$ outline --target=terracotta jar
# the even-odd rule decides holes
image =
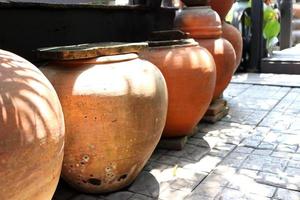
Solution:
[[[294,3],[293,6],[293,16],[296,18],[300,18],[300,4],[298,3]]]
[[[63,156],[64,136],[64,121],[61,106],[54,88],[41,72],[32,64],[24,59],[12,53],[0,49],[0,106],[1,110],[0,123],[0,199],[11,200],[51,200],[57,185],[60,175]]]
[[[182,40],[182,43],[172,44],[173,43],[168,43],[149,48],[148,50],[141,52],[141,56],[153,63],[160,69],[166,80],[169,94],[169,104],[166,125],[163,133],[163,137],[174,137],[185,136],[191,134],[193,129],[204,115],[211,101],[215,85],[215,64],[211,55],[208,51],[201,47],[193,40]]]
[[[229,83],[236,67],[236,57],[234,49],[232,45],[228,41],[221,37],[222,31],[221,21],[217,13],[209,7],[201,6],[203,7],[188,7],[181,10],[178,14],[175,20],[175,27],[182,30],[186,32],[190,32],[191,37],[195,38],[198,43],[203,47],[207,49],[212,55],[215,61],[216,65],[216,85],[215,90],[213,95],[213,99],[218,99],[224,90],[225,90]]]
[[[102,193],[115,191],[130,185],[147,162],[159,141],[165,124],[167,111],[167,90],[164,78],[158,69],[152,64],[138,58],[137,54],[123,54],[122,50],[117,50],[120,54],[116,55],[76,60],[67,60],[52,62],[42,68],[42,70],[52,83],[58,93],[65,114],[66,134],[65,154],[62,172],[63,178],[71,185],[81,191],[89,193]]]
[[[242,36],[239,30],[238,30],[233,26],[232,25],[225,22],[223,22],[222,25],[222,37],[229,41],[231,43],[235,50],[236,56],[236,66],[234,72],[237,69],[241,61],[243,48],[243,41]]]
[[[214,10],[218,13],[222,21],[225,20],[226,16],[230,10],[232,6],[235,1],[236,0],[210,0],[208,3],[212,8]]]

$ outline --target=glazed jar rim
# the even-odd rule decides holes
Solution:
[[[134,53],[127,53],[125,54],[120,54],[105,56],[100,56],[93,58],[79,59],[61,60],[52,60],[48,62],[50,63],[54,63],[70,65],[89,64],[104,64],[121,62],[133,60],[139,58],[138,54]]]

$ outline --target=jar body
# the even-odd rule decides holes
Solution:
[[[102,193],[115,191],[127,186],[135,179],[150,157],[160,138],[165,124],[167,107],[167,91],[164,79],[159,70],[149,62],[138,59],[116,61],[115,56],[109,56],[108,60],[114,60],[114,62],[94,62],[88,63],[79,61],[69,66],[68,62],[53,64],[43,67],[43,71],[52,83],[57,91],[64,110],[66,123],[66,137],[65,154],[62,173],[64,179],[75,188],[88,193]]]
[[[223,22],[222,29],[222,37],[229,41],[232,45],[235,50],[236,56],[236,66],[234,71],[236,71],[241,62],[243,47],[243,40],[240,32],[233,26],[232,25],[225,22]]]
[[[177,137],[189,135],[205,113],[211,101],[215,85],[215,64],[213,59],[209,52],[203,48],[202,48],[197,45],[192,46],[178,47],[167,47],[149,48],[149,50],[142,52],[140,56],[153,63],[160,69],[166,80],[169,96],[169,104],[166,125],[163,133],[163,137]]]
[[[236,68],[236,55],[233,46],[226,40],[222,38],[218,38],[220,39],[201,39],[197,40],[201,46],[202,46],[208,50],[212,55],[215,61],[216,65],[216,85],[213,96],[213,100],[214,100],[220,97],[223,92],[228,86],[232,78],[234,72]]]
[[[0,152],[1,156],[0,161],[0,199],[13,200],[39,200],[41,199],[50,200],[54,194],[60,175],[63,157],[64,135],[65,128],[63,115],[61,106],[55,90],[46,78],[34,65],[22,58],[16,55],[6,51],[0,50],[0,104],[2,109],[2,113],[0,123]]]

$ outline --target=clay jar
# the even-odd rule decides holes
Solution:
[[[42,70],[52,83],[57,91],[65,113],[66,133],[65,155],[62,172],[63,178],[71,185],[81,191],[89,193],[102,193],[115,191],[127,186],[136,178],[150,157],[161,136],[165,123],[167,111],[167,90],[164,78],[158,69],[152,64],[138,58],[137,54],[124,54],[120,51],[120,55],[104,56],[95,58],[54,62],[42,67]]]
[[[231,43],[235,50],[236,56],[236,66],[234,72],[237,69],[241,61],[242,56],[243,44],[243,40],[240,31],[238,30],[233,26],[232,25],[225,22],[223,22],[222,25],[222,37],[229,41]]]
[[[141,56],[153,63],[160,69],[166,80],[169,94],[169,104],[166,125],[163,133],[163,137],[179,137],[189,135],[205,113],[211,101],[215,85],[215,64],[213,59],[209,52],[200,46],[193,40],[188,40],[183,42],[185,44],[176,44],[168,43],[164,45],[149,48],[148,50],[141,52]]]
[[[228,41],[221,37],[222,31],[221,21],[217,13],[210,8],[205,6],[201,7],[188,7],[181,10],[178,14],[175,20],[175,27],[185,32],[190,32],[191,37],[195,38],[198,43],[203,47],[207,49],[212,55],[215,61],[216,67],[216,85],[213,96],[213,100],[219,98],[223,91],[225,90],[229,83],[236,67],[236,55],[233,47]]]
[[[24,59],[12,53],[0,49],[0,106],[1,110],[0,123],[0,199],[11,200],[51,200],[54,193],[60,176],[63,155],[64,133],[64,121],[61,106],[54,88],[41,72],[33,65]]]
[[[219,15],[222,21],[224,21],[226,17],[226,16],[230,10],[232,6],[235,1],[236,0],[210,0],[208,3],[208,5],[212,7],[212,9],[216,11]]]

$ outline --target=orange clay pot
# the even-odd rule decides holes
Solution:
[[[214,10],[218,13],[221,19],[221,20],[225,20],[226,17],[232,6],[235,1],[236,0],[210,0],[208,3],[212,8]]]
[[[235,51],[236,55],[236,66],[234,72],[237,69],[241,61],[242,55],[243,46],[243,42],[241,34],[239,30],[238,30],[233,26],[225,22],[223,22],[222,24],[222,28],[223,34],[222,32],[222,37],[227,40],[231,43]]]
[[[64,134],[64,121],[61,106],[54,88],[41,72],[33,65],[24,59],[12,53],[0,49],[0,106],[1,110],[0,123],[0,200],[50,200],[54,194],[60,175],[63,156]]]
[[[169,104],[166,125],[163,133],[163,137],[176,137],[189,135],[205,113],[211,101],[215,85],[215,64],[213,59],[209,52],[200,46],[193,40],[189,44],[154,47],[150,48],[146,51],[142,52],[141,56],[155,64],[161,71],[166,79],[169,96]]]
[[[190,31],[192,37],[194,37],[199,44],[205,48],[210,52],[214,59],[216,64],[216,87],[214,92],[213,99],[217,99],[227,87],[231,79],[233,74],[236,67],[236,57],[235,52],[233,47],[226,39],[220,38],[222,33],[221,21],[217,13],[209,7],[193,7],[189,8],[184,8],[177,16],[175,20],[175,26],[179,29],[185,31]]]
[[[65,154],[62,172],[63,178],[74,187],[81,191],[89,193],[101,193],[115,191],[125,187],[132,183],[149,159],[161,136],[165,123],[167,111],[167,90],[164,78],[160,72],[153,64],[142,60],[135,54],[121,54],[123,55],[106,56],[90,59],[63,61],[48,64],[41,69],[52,83],[57,91],[63,107],[66,125],[66,137]]]

